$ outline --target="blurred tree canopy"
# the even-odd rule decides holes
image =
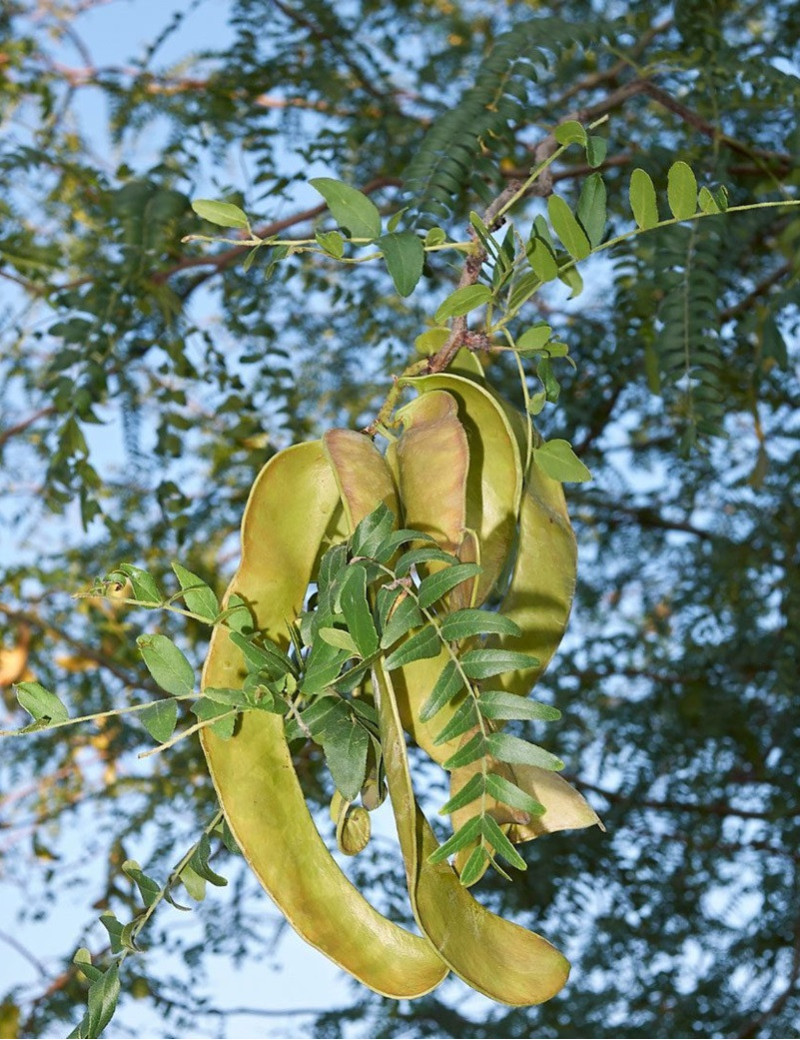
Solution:
[[[23,721],[11,684],[30,678],[59,693],[74,716],[107,711],[152,697],[154,686],[134,643],[157,619],[98,598],[72,598],[123,560],[163,578],[177,559],[221,594],[236,564],[238,524],[252,479],[272,452],[330,427],[368,424],[461,272],[458,255],[430,253],[416,293],[402,299],[379,264],[343,266],[318,255],[261,256],[245,271],[245,247],[181,240],[212,229],[192,212],[190,199],[220,197],[244,207],[260,235],[308,235],[333,225],[308,179],[324,174],[361,188],[388,214],[406,206],[405,225],[464,236],[469,216],[548,154],[555,125],[602,118],[610,232],[631,225],[626,184],[637,166],[662,187],[675,159],[688,161],[701,184],[727,186],[729,205],[795,199],[800,178],[800,9],[795,4],[678,0],[674,4],[447,0],[187,0],[153,29],[148,46],[110,64],[90,34],[104,1],[10,0],[0,13],[0,282],[0,460],[0,675],[5,729]],[[547,436],[568,438],[595,478],[566,490],[580,551],[578,594],[568,636],[541,687],[562,712],[556,750],[608,828],[548,837],[524,847],[527,872],[481,882],[484,900],[567,950],[574,967],[566,990],[538,1009],[459,1010],[466,991],[457,983],[418,1001],[397,1004],[353,985],[349,1003],[303,1025],[310,1035],[518,1037],[795,1037],[800,1016],[800,708],[799,214],[778,206],[645,233],[583,267],[583,293],[542,292],[527,305],[526,321],[545,319],[568,345],[577,371],[563,370],[561,394],[536,420]],[[102,961],[109,947],[97,911],[136,912],[139,894],[120,866],[130,856],[163,878],[217,810],[200,747],[191,739],[154,758],[137,759],[148,738],[125,714],[97,725],[2,741],[1,881],[21,891],[23,922],[5,922],[0,946],[76,891],[86,902],[86,931],[28,955],[42,961],[39,980],[0,993],[2,1036],[50,1035],[82,1015],[87,985],[70,960],[80,944]],[[150,952],[130,960],[122,991],[151,999],[171,1031],[221,1029],[203,995],[204,955],[271,959],[276,917],[240,859],[222,852],[214,860],[232,882],[196,910],[196,934],[175,928],[175,912],[157,913],[144,939]],[[530,220],[553,187],[573,202],[591,171],[584,156],[568,150],[514,214]],[[401,920],[401,865],[381,847],[353,869]],[[156,622],[200,662],[208,630],[170,615]],[[511,397],[519,395],[514,366],[492,358],[488,378]],[[324,805],[318,761],[299,766]]]

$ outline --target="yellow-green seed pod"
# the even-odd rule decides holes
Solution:
[[[448,971],[428,941],[401,928],[376,911],[344,876],[319,835],[304,798],[285,737],[282,716],[261,712],[244,713],[232,738],[225,741],[206,728],[201,733],[202,744],[219,799],[232,832],[255,874],[298,934],[370,988],[396,999],[419,996],[438,986]],[[229,588],[247,601],[259,629],[282,646],[288,645],[288,624],[297,617],[320,554],[332,542],[345,537],[339,489],[320,442],[298,445],[278,454],[264,467],[252,490],[242,525],[242,562]],[[203,675],[203,686],[240,686],[245,672],[241,652],[231,641],[224,623],[215,627]]]
[[[551,999],[566,983],[570,965],[565,957],[542,937],[492,913],[480,904],[460,882],[451,866],[445,862],[431,864],[428,859],[439,847],[430,825],[415,801],[397,703],[388,674],[378,665],[375,669],[373,682],[378,695],[385,765],[414,914],[420,927],[452,970],[473,988],[496,1001],[516,1006],[529,1006]]]

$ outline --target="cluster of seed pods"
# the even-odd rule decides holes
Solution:
[[[229,588],[248,603],[260,631],[283,647],[289,644],[289,624],[298,617],[324,550],[348,537],[360,520],[383,501],[403,525],[433,536],[445,551],[482,566],[479,576],[451,592],[450,609],[479,605],[502,594],[498,610],[515,621],[522,635],[496,637],[496,644],[537,657],[538,666],[505,674],[500,681],[503,690],[525,698],[562,640],[574,592],[576,553],[561,486],[532,462],[525,473],[526,421],[485,386],[477,368],[469,373],[431,375],[405,380],[417,396],[396,414],[401,433],[383,456],[366,435],[346,430],[330,430],[321,440],[292,446],[271,458],[254,483],[243,520],[241,564]],[[380,662],[371,670],[371,692],[379,711],[382,755],[418,936],[384,917],[347,879],[319,834],[300,785],[279,714],[244,712],[231,739],[224,741],[208,729],[202,731],[203,747],[225,817],[246,859],[268,893],[301,936],[370,988],[391,998],[413,998],[431,991],[452,971],[480,993],[509,1005],[533,1005],[549,999],[563,987],[570,967],[564,956],[542,937],[488,911],[457,877],[470,850],[461,850],[453,863],[428,861],[440,844],[415,798],[407,754],[409,738],[441,764],[466,738],[434,743],[446,717],[438,714],[435,727],[419,713],[448,657],[443,652],[389,672]],[[506,774],[547,808],[543,816],[533,817],[495,801],[491,813],[514,844],[562,829],[585,827],[600,822],[582,797],[558,774],[535,767],[494,763],[493,771]],[[214,629],[203,678],[205,687],[241,686],[245,664],[224,623]],[[452,771],[453,793],[469,781],[476,764]],[[454,827],[462,825],[474,809],[468,805],[454,813]]]

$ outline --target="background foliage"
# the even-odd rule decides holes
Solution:
[[[468,0],[238,0],[182,3],[124,63],[111,65],[86,42],[102,1],[11,0],[0,14],[0,162],[6,187],[0,200],[0,452],[3,480],[0,621],[5,726],[21,721],[11,682],[33,676],[83,714],[138,702],[153,691],[134,638],[155,619],[97,599],[70,598],[123,559],[165,576],[175,558],[222,592],[236,561],[236,532],[252,476],[274,450],[332,426],[368,423],[460,269],[453,253],[429,259],[421,288],[402,300],[382,270],[295,257],[242,270],[243,249],[180,243],[182,235],[204,231],[188,200],[220,196],[243,205],[261,230],[300,235],[332,225],[306,181],[322,174],[358,185],[389,212],[408,205],[407,226],[441,223],[462,239],[468,213],[548,154],[557,122],[609,115],[604,173],[612,228],[631,225],[625,187],[632,167],[644,167],[662,188],[674,159],[688,160],[704,185],[727,184],[732,203],[795,197],[798,180],[798,12],[794,5],[738,3],[473,3]],[[763,210],[641,236],[606,262],[591,261],[580,298],[554,292],[529,304],[526,320],[547,319],[579,365],[538,420],[548,436],[569,438],[596,478],[568,492],[581,552],[578,600],[568,639],[540,687],[564,713],[557,751],[609,830],[546,838],[523,848],[531,868],[508,885],[485,881],[491,903],[545,934],[573,958],[573,979],[562,995],[538,1010],[464,1009],[458,984],[407,1006],[352,988],[350,1003],[302,1026],[310,1035],[417,1036],[796,1036],[800,1010],[798,727],[798,257],[799,218],[793,209]],[[78,892],[97,908],[131,912],[139,896],[120,864],[133,856],[163,879],[216,813],[199,746],[187,740],[156,759],[136,759],[146,738],[136,721],[2,743],[2,880],[21,889],[29,918]],[[275,920],[237,858],[216,856],[230,881],[222,916],[211,894],[191,932],[158,914],[147,938],[154,952],[133,960],[122,988],[154,1001],[169,1030],[221,1028],[202,994],[203,956],[269,958]],[[101,959],[108,940],[87,904],[86,929],[60,961],[38,949],[39,981],[0,994],[3,1036],[37,1036],[81,1017],[86,984],[69,962],[82,943]],[[382,852],[357,868],[400,916],[400,866]],[[576,150],[552,168],[559,191],[574,201],[590,168]],[[208,630],[167,617],[157,623],[200,661]],[[493,361],[490,378],[513,396],[513,371]],[[305,777],[323,801],[316,760],[305,761]],[[0,942],[17,944],[14,922],[5,922]]]

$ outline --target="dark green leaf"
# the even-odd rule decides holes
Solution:
[[[460,877],[461,884],[466,887],[469,887],[482,877],[489,861],[489,856],[485,849],[479,845],[472,852],[468,858],[461,872]]]
[[[543,239],[537,236],[531,240],[527,253],[529,262],[534,273],[541,282],[548,282],[558,278],[558,265],[551,248]]]
[[[513,764],[530,765],[549,770],[556,771],[563,769],[564,763],[555,756],[540,747],[522,739],[505,733],[490,733],[486,740],[490,752],[493,756],[501,761]]]
[[[122,865],[122,869],[135,883],[139,891],[145,906],[149,907],[160,897],[161,891],[161,886],[154,879],[143,873],[139,864],[133,860],[126,860]]]
[[[155,682],[163,689],[174,696],[184,696],[192,693],[195,682],[194,671],[191,664],[179,648],[167,637],[159,633],[137,637],[137,644],[147,667]]]
[[[443,763],[445,769],[452,770],[468,764],[485,755],[487,750],[488,744],[482,733],[477,733]]]
[[[515,651],[500,649],[475,649],[467,652],[461,659],[461,665],[466,675],[474,679],[483,679],[502,674],[506,672],[535,667],[540,663],[537,659],[528,654]]]
[[[146,571],[131,564],[121,563],[110,577],[114,580],[120,580],[118,576],[122,574],[130,582],[133,598],[148,604],[158,604],[162,602],[162,595],[155,581]]]
[[[435,603],[456,586],[480,573],[481,569],[479,565],[472,563],[463,563],[454,565],[424,578],[421,582],[418,591],[418,601],[421,608],[427,608]]]
[[[384,503],[380,503],[374,510],[361,520],[356,527],[351,540],[351,549],[353,557],[371,557],[391,534],[394,524],[394,515]]]
[[[435,737],[434,744],[439,745],[449,741],[473,728],[479,721],[478,712],[473,698],[468,696],[455,711],[449,721]]]
[[[327,764],[334,782],[341,795],[349,801],[355,800],[366,778],[367,758],[370,742],[368,733],[361,724],[349,718],[340,718],[326,729],[323,741],[323,748]]]
[[[526,720],[531,719],[549,721],[555,721],[561,717],[561,713],[557,708],[500,690],[482,690],[477,704],[484,717],[492,719],[515,720]]]
[[[466,847],[479,837],[481,832],[480,817],[473,817],[466,823],[447,841],[428,857],[431,864],[444,861],[451,855]]]
[[[227,879],[213,871],[209,864],[209,860],[211,853],[211,846],[209,836],[204,834],[201,838],[190,860],[190,866],[200,877],[218,887],[224,887],[228,884]]]
[[[228,705],[219,703],[201,696],[192,706],[192,711],[199,721],[219,720],[210,723],[211,730],[223,740],[228,739],[233,735],[236,722],[237,712]]]
[[[480,772],[473,775],[461,789],[458,793],[445,803],[439,811],[439,815],[448,815],[469,804],[482,795],[484,791],[484,775]]]
[[[380,645],[382,649],[387,649],[413,628],[423,624],[423,617],[414,598],[410,595],[405,595],[397,604],[388,621],[381,636]]]
[[[350,633],[361,657],[368,658],[378,649],[378,636],[367,598],[367,574],[363,566],[351,565],[344,576],[340,597],[341,610]]]
[[[545,807],[529,794],[507,779],[497,774],[489,773],[485,779],[486,790],[491,796],[509,806],[526,812],[533,816],[537,816],[545,813]]]
[[[99,919],[100,923],[106,930],[109,936],[109,941],[111,952],[115,954],[121,952],[121,937],[123,926],[114,913],[110,910],[102,913]]]
[[[441,649],[441,641],[434,627],[429,624],[411,636],[389,655],[385,661],[385,667],[390,671],[404,666],[414,661],[437,656]]]
[[[483,835],[492,846],[496,853],[502,857],[510,864],[520,870],[526,869],[526,864],[506,835],[505,835],[496,821],[490,814],[486,814],[481,817],[481,830]]]
[[[451,660],[447,662],[437,678],[431,693],[420,709],[419,716],[421,721],[425,722],[431,719],[463,689],[464,681],[455,662]]]
[[[69,1037],[88,1038],[98,1038],[105,1027],[110,1021],[116,1009],[120,990],[119,969],[117,964],[113,964],[104,974],[90,985],[87,998],[88,1009],[83,1021]]]
[[[255,643],[252,639],[237,632],[233,632],[230,637],[231,641],[241,650],[250,670],[266,674],[269,679],[278,679],[293,672],[292,663],[287,654],[276,644],[263,637],[260,643]]]
[[[514,621],[499,614],[485,610],[469,608],[464,608],[446,616],[441,622],[440,628],[443,638],[449,641],[454,640],[459,640],[482,634],[496,633],[514,636],[522,635],[519,627]]]
[[[586,144],[586,149],[587,161],[590,167],[596,168],[602,165],[606,157],[608,145],[607,139],[596,135],[589,135]]]
[[[379,211],[371,199],[356,189],[340,181],[329,178],[312,178],[309,183],[323,196],[337,224],[347,229],[353,238],[375,239],[381,234],[381,219]]]
[[[400,577],[404,577],[415,567],[422,563],[435,562],[442,562],[450,565],[458,563],[458,558],[434,546],[425,546],[407,551],[399,558],[395,567],[395,573]]]
[[[245,708],[249,706],[249,702],[244,689],[231,688],[205,687],[202,692],[204,697],[216,703],[232,707]]]
[[[157,700],[145,708],[139,713],[140,721],[152,738],[159,743],[164,743],[172,736],[177,721],[178,707],[176,700]]]
[[[382,236],[376,244],[381,248],[388,269],[398,293],[405,298],[412,293],[422,275],[425,255],[422,240],[412,231],[401,231]]]

